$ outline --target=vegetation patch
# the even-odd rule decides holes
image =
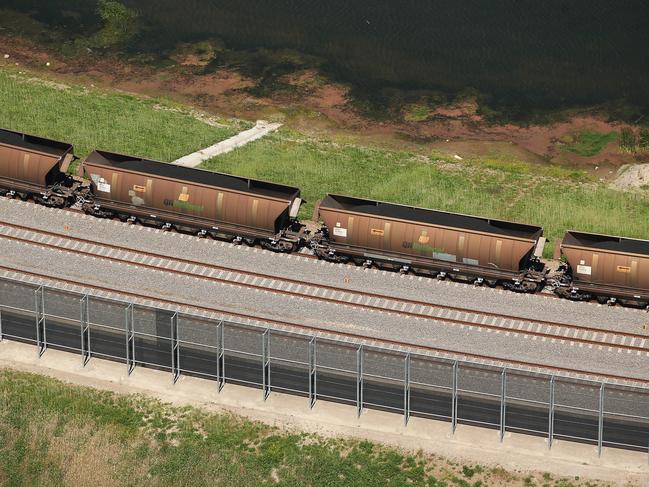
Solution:
[[[199,120],[191,110],[166,100],[144,98],[124,93],[108,92],[92,88],[74,86],[70,87],[31,77],[28,73],[5,69],[0,72],[0,98],[2,102],[0,113],[0,127],[73,143],[77,156],[84,157],[96,148],[167,161],[170,161],[223,140],[237,133],[240,129],[235,122],[223,121],[218,127]]]
[[[649,128],[642,128],[639,130],[637,136],[634,131],[628,128],[626,128],[621,131],[620,142],[620,148],[623,152],[632,153],[649,151]]]
[[[412,104],[404,106],[404,113],[403,117],[405,121],[413,122],[417,122],[424,121],[429,117],[431,113],[431,109],[427,106],[422,104]]]
[[[591,131],[581,131],[573,137],[572,136],[570,142],[565,149],[578,155],[585,157],[591,157],[599,154],[608,143],[617,140],[618,134],[614,131],[606,133],[603,133]]]
[[[139,396],[124,396],[66,384],[50,378],[5,369],[0,371],[0,484],[8,486],[33,485],[71,486],[108,485],[202,486],[206,485],[237,486],[281,485],[288,486],[396,486],[449,487],[521,486],[523,474],[505,472],[497,473],[478,465],[464,465],[420,452],[401,451],[366,441],[324,438],[313,434],[288,432],[230,414],[213,414],[191,407],[176,407]],[[524,476],[535,481],[532,485],[564,486],[601,485],[596,483],[571,482],[534,473]]]
[[[638,149],[641,151],[649,151],[649,128],[644,128],[639,131],[638,145]]]

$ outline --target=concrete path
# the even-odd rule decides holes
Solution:
[[[243,131],[232,137],[206,148],[185,156],[173,161],[174,164],[187,167],[197,167],[203,162],[221,154],[224,154],[255,140],[259,139],[281,127],[281,123],[271,123],[260,119],[253,128]]]

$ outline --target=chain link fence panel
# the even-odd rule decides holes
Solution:
[[[218,378],[219,368],[218,360],[219,354],[219,347],[222,325],[220,321],[201,319],[182,314],[178,315],[179,370],[184,373],[213,378]]]
[[[454,367],[452,361],[440,361],[436,359],[411,356],[410,361],[410,409],[412,414],[447,419],[451,419],[453,412],[453,385]]]
[[[600,384],[560,378],[556,378],[555,383],[555,397],[554,430],[555,436],[560,437],[591,441],[597,441],[599,434],[599,416]]]
[[[309,394],[309,348],[310,338],[303,336],[272,331],[269,336],[269,358],[270,362],[269,383],[270,390],[283,390],[305,394]]]
[[[520,431],[548,435],[550,427],[549,425],[550,415],[552,388],[551,376],[529,373],[509,369],[506,374],[506,399],[505,429],[512,431]]]
[[[224,370],[225,378],[230,381],[255,385],[262,385],[264,381],[263,360],[263,343],[262,339],[265,329],[248,327],[244,325],[239,326],[229,322],[225,322],[223,335],[224,359]]]
[[[486,366],[472,365],[461,363],[458,369],[457,385],[458,393],[457,420],[461,422],[492,425],[500,425],[501,416],[502,369],[494,369]]]
[[[606,385],[604,392],[603,442],[607,445],[614,445],[634,447],[643,449],[649,447],[649,391],[632,388],[625,388],[614,385]],[[635,433],[632,437],[622,433],[630,430]]]
[[[338,343],[330,341],[318,340],[316,346],[316,396],[347,402],[357,401],[357,385],[360,378],[358,374],[359,366],[358,360],[359,356],[359,347],[350,344]]]

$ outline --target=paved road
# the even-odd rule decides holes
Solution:
[[[498,398],[476,396],[459,392],[457,412],[459,422],[485,425],[496,428],[500,425],[500,403]],[[355,375],[317,367],[314,383],[318,398],[356,403],[357,397]],[[404,385],[376,378],[363,377],[363,407],[404,411]],[[509,431],[523,430],[544,436],[548,430],[548,406],[513,403],[510,399],[506,409],[506,426]],[[305,364],[288,364],[272,359],[267,377],[272,390],[309,394],[309,367]],[[413,415],[450,418],[452,403],[450,391],[411,385],[410,408]],[[584,440],[597,441],[597,416],[556,408],[554,420],[555,438],[580,438]],[[222,365],[228,382],[261,385],[263,374],[261,356],[248,356],[226,349]],[[604,417],[604,444],[621,443],[645,449],[649,440],[649,424],[631,420],[623,421]],[[147,336],[135,336],[135,356],[138,364],[171,369],[171,341]],[[189,345],[180,345],[180,362],[184,373],[215,377],[217,373],[217,350],[208,350]],[[125,341],[123,333],[96,327],[91,330],[91,348],[93,355],[125,360]],[[56,348],[80,349],[79,325],[48,318],[46,324],[48,346]],[[28,340],[36,340],[34,317],[12,313],[5,310],[2,314],[2,327],[4,335],[12,335]],[[162,312],[156,316],[161,332],[169,321],[170,313]]]

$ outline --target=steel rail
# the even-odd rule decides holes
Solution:
[[[53,244],[18,236],[0,234],[0,238],[23,242],[24,243],[115,262],[120,262],[136,266],[204,280],[271,292],[277,294],[293,296],[376,311],[429,320],[445,324],[453,324],[539,337],[555,340],[615,348],[631,351],[649,353],[649,348],[632,345],[626,345],[599,340],[566,336],[562,331],[587,332],[609,336],[613,338],[622,337],[649,341],[649,336],[635,333],[548,321],[518,317],[508,315],[434,304],[428,302],[396,297],[377,293],[355,291],[324,284],[320,284],[250,271],[245,271],[189,259],[172,257],[153,252],[139,250],[124,246],[104,243],[45,230],[36,229],[17,224],[0,221],[0,225],[64,240],[130,253],[136,256],[144,256],[188,265],[275,281],[281,281],[302,286],[325,289],[336,292],[405,304],[489,317],[557,328],[557,333],[550,333],[503,326],[453,318],[438,317],[419,312],[400,310],[375,304],[361,303],[333,297],[318,296],[292,290],[278,289],[264,285],[246,283],[228,278],[209,276],[147,263],[75,249],[70,249]]]
[[[645,384],[649,385],[649,379],[639,378],[607,373],[602,373],[543,364],[513,359],[416,344],[394,340],[346,332],[336,331],[319,327],[236,312],[219,308],[204,306],[178,300],[172,300],[108,287],[85,283],[55,276],[0,265],[0,270],[11,273],[63,283],[82,288],[97,290],[101,292],[124,296],[140,300],[147,300],[177,307],[181,306],[204,312],[228,316],[260,323],[277,325],[303,331],[319,333],[336,337],[344,337],[359,341],[389,345],[398,347],[454,356],[458,359],[471,359],[485,361],[497,364],[501,367],[506,364],[522,367],[535,372],[549,371],[577,375],[576,379],[601,381],[603,379],[610,379],[626,383]],[[101,299],[111,299],[101,296],[96,296]]]

